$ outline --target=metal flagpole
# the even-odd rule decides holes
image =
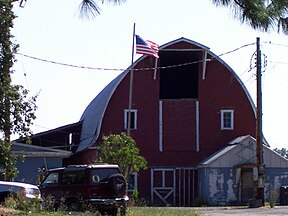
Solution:
[[[131,126],[131,113],[132,101],[133,85],[133,81],[134,65],[134,53],[135,37],[135,24],[134,22],[133,29],[133,35],[132,52],[132,58],[131,65],[130,78],[129,91],[129,95],[128,110],[128,114],[127,131],[127,135],[130,136]]]
[[[155,58],[155,62],[154,71],[154,80],[156,80],[156,76],[158,63],[158,58]]]

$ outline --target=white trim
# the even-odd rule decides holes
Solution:
[[[163,101],[159,101],[159,151],[162,152],[163,152]]]
[[[221,130],[234,130],[234,110],[230,109],[225,109],[221,110]],[[226,113],[230,113],[231,120],[230,125],[230,127],[225,127],[224,122],[224,114]]]
[[[195,126],[196,130],[196,139],[195,137],[196,141],[196,152],[199,152],[200,150],[199,135],[199,101],[196,101],[195,112],[196,110],[196,128]]]
[[[132,127],[129,129],[136,130],[137,128],[137,109],[131,109],[131,114],[134,113],[134,125],[133,129]],[[124,109],[124,129],[127,129],[128,123],[127,125],[128,121],[127,123],[128,117],[129,109]]]

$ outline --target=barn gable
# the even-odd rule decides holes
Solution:
[[[135,71],[139,74],[144,71],[145,73],[149,74],[149,67],[153,67],[150,70],[153,74],[154,79],[161,77],[159,85],[159,93],[158,100],[162,101],[165,100],[165,103],[171,103],[168,106],[175,108],[180,102],[179,100],[187,99],[198,100],[202,96],[199,80],[204,81],[210,72],[207,72],[207,62],[218,62],[230,72],[232,77],[236,79],[246,96],[255,114],[255,106],[245,86],[235,72],[218,56],[211,52],[209,48],[192,40],[183,37],[167,43],[159,47],[160,63],[158,70],[153,69],[154,64],[146,65],[147,57],[143,56],[134,63]],[[122,73],[106,86],[91,102],[87,107],[79,120],[83,122],[81,136],[79,145],[77,152],[87,149],[95,144],[99,138],[101,131],[103,128],[103,119],[108,105],[116,90],[124,80],[124,79],[128,77],[131,70],[131,66]],[[197,108],[194,101],[186,106],[193,106]],[[191,71],[197,71],[200,70],[200,73],[191,73]],[[198,144],[194,144],[197,145],[192,149],[198,149]],[[173,100],[178,100],[176,105]]]
[[[226,147],[225,147],[208,158],[200,163],[199,163],[198,167],[220,168],[221,167],[235,167],[247,164],[256,164],[256,140],[249,135],[245,135],[247,136],[242,136],[235,139],[228,143]],[[263,157],[264,163],[266,168],[283,168],[288,167],[288,160],[283,157],[268,147],[264,143],[263,148],[263,153],[264,151]]]

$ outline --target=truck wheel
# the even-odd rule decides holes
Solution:
[[[101,215],[108,216],[117,216],[118,210],[117,208],[113,208],[111,209],[106,209],[105,211],[101,211]]]
[[[68,211],[79,211],[80,209],[80,204],[78,200],[76,199],[72,199],[67,202]]]

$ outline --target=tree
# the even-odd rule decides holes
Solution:
[[[118,164],[121,172],[125,177],[128,180],[130,175],[134,172],[138,172],[143,169],[147,169],[147,162],[144,157],[140,156],[140,151],[135,142],[134,139],[128,136],[124,133],[119,134],[121,135],[112,134],[103,137],[103,142],[98,147],[98,153],[99,151],[97,162],[103,163]]]
[[[273,149],[273,150],[285,158],[288,159],[288,150],[286,148],[278,149],[277,148]]]
[[[80,5],[80,15],[83,17],[88,17],[86,18],[93,17],[93,18],[98,15],[99,15],[101,10],[98,4],[93,0],[82,0],[81,4]],[[115,5],[118,5],[126,1],[127,0],[101,0],[101,2],[102,4],[107,3],[111,3]]]
[[[4,170],[5,178],[8,180],[12,179],[17,173],[17,169],[15,168],[16,158],[12,157],[11,146],[11,134],[17,134],[21,137],[30,135],[31,131],[30,126],[35,118],[35,112],[37,108],[36,103],[37,95],[32,97],[28,97],[29,91],[22,86],[12,84],[11,75],[14,73],[12,68],[15,61],[15,54],[19,46],[12,42],[13,37],[11,34],[11,30],[13,27],[13,21],[15,16],[12,10],[12,2],[9,0],[1,0],[0,3],[0,164]]]
[[[218,5],[229,7],[235,12],[235,16],[238,16],[238,19],[243,22],[246,22],[255,29],[258,29],[266,31],[273,29],[277,26],[278,33],[281,29],[285,34],[288,34],[288,0],[229,0],[211,0],[215,5],[220,6]]]
[[[277,27],[278,33],[281,29],[285,34],[288,34],[288,0],[211,0],[217,6],[221,6],[230,7],[241,22],[246,22],[255,29],[259,29],[265,31],[267,31],[276,27]],[[98,4],[93,0],[82,0],[80,12],[82,16],[89,17],[91,16],[94,17],[100,13],[100,9]],[[125,0],[107,0],[106,2],[117,4],[125,3]],[[102,4],[106,1],[102,0]]]

